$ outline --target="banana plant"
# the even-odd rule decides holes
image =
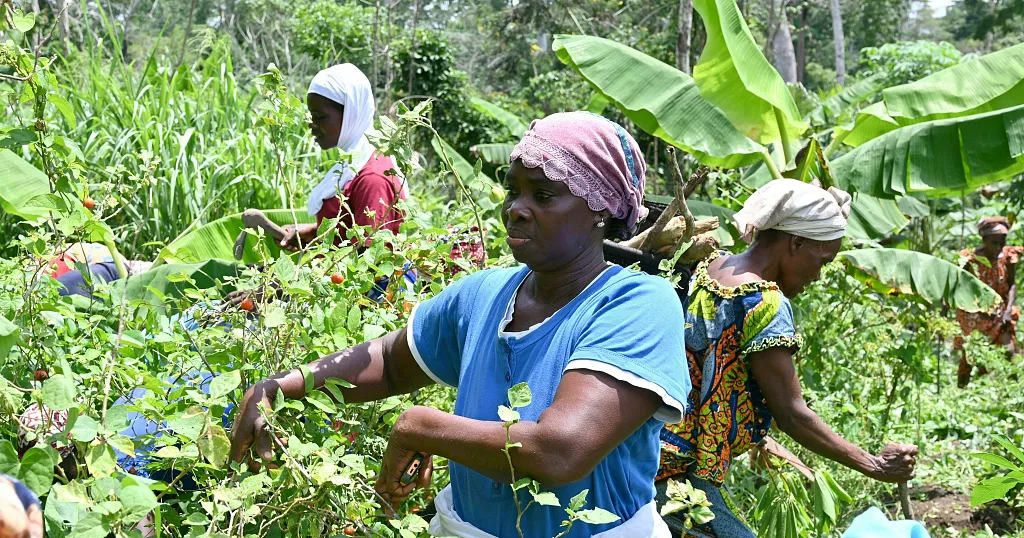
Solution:
[[[234,251],[234,244],[240,233],[245,227],[242,220],[242,214],[238,213],[220,218],[200,227],[186,231],[161,250],[153,267],[165,264],[191,264],[213,259],[235,264]],[[262,249],[254,248],[256,240],[255,236],[250,236],[240,263],[249,264],[277,258],[281,251],[275,241],[265,239],[261,244]],[[277,209],[263,211],[270,221],[282,226],[315,222],[315,218],[309,216],[305,210]]]
[[[700,0],[694,4],[705,20],[711,47],[703,52],[693,78],[647,55],[612,41],[588,36],[557,35],[552,48],[561,60],[580,73],[591,86],[643,130],[689,153],[705,165],[735,169],[758,163],[765,181],[785,176],[808,180],[813,177],[826,183],[833,178],[842,187],[856,191],[849,231],[854,238],[877,238],[896,232],[909,222],[896,201],[897,194],[924,190],[921,185],[930,180],[940,193],[1012,175],[1024,155],[1023,127],[1016,108],[992,112],[972,119],[973,123],[955,117],[932,121],[948,123],[935,126],[925,120],[911,130],[904,126],[861,151],[855,150],[829,164],[827,156],[836,146],[821,150],[813,137],[797,144],[791,138],[807,127],[793,120],[789,94],[782,95],[774,71],[753,44],[753,38],[732,2],[725,0]],[[938,259],[918,253],[887,251],[885,260],[899,270],[885,275],[892,290],[977,311],[992,305],[990,289],[968,273],[950,275]],[[944,162],[963,155],[971,166],[959,178],[954,170],[949,178],[916,176],[908,189],[892,178],[904,177],[896,154],[878,152],[877,146],[924,153],[929,142],[953,128],[964,127],[972,135],[957,145],[942,146]],[[1014,102],[1018,87],[1011,80],[990,91],[988,105],[979,99],[963,100],[959,108],[971,112],[995,103]],[[919,102],[914,93],[889,92],[899,97],[900,111],[918,110],[908,104]],[[861,87],[843,98],[860,102],[877,92],[875,88]],[[953,108],[900,113],[930,119],[937,114],[954,114]],[[879,279],[868,271],[851,269],[852,275],[870,285]],[[847,251],[849,259],[874,256],[872,249]],[[934,287],[917,285],[928,278],[944,283],[938,296]],[[985,58],[973,68],[995,69],[997,63]],[[803,158],[791,156],[794,148],[803,147]],[[928,164],[915,156],[914,162],[923,168]],[[868,163],[867,149],[878,162]],[[852,170],[863,164],[868,172]],[[754,107],[749,113],[739,109],[745,106]],[[941,72],[932,77],[951,77]],[[962,162],[956,169],[966,170]]]

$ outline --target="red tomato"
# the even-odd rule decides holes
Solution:
[[[345,280],[344,276],[338,273],[335,273],[331,275],[331,280],[333,284],[338,285],[342,284]]]
[[[90,197],[86,197],[83,201],[83,205],[88,209],[93,209],[95,205],[95,201]]]
[[[349,525],[351,526],[347,526],[343,529],[343,533],[347,536],[354,536],[356,531],[354,527],[354,526]]]
[[[42,369],[38,369],[35,371],[34,378],[35,380],[40,382],[46,380],[49,376],[46,370]]]
[[[249,311],[253,309],[254,308],[254,304],[250,299],[246,299],[242,301],[240,305],[243,310]]]

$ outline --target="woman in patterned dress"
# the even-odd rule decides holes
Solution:
[[[1024,248],[1017,246],[1006,246],[1006,239],[1011,225],[1006,217],[987,217],[980,220],[977,227],[983,243],[979,248],[962,250],[960,256],[966,259],[965,269],[973,274],[998,293],[1003,302],[993,313],[969,313],[959,310],[956,317],[965,336],[977,331],[989,337],[992,343],[1006,347],[1007,357],[1015,353],[1015,326],[1020,314],[1019,308],[1015,305],[1016,293],[1015,276],[1016,266]],[[958,385],[964,388],[969,382],[974,367],[967,360],[962,338],[958,337],[954,346],[962,352],[958,370]],[[979,367],[979,374],[987,373],[984,367]]]
[[[840,249],[851,197],[835,188],[827,190],[795,180],[776,179],[754,193],[734,217],[748,242],[754,239],[749,249],[739,255],[716,254],[699,265],[691,279],[686,319],[685,342],[692,387],[683,422],[662,429],[662,454],[657,486],[663,503],[668,479],[686,480],[706,493],[716,518],[687,532],[689,537],[754,537],[754,533],[729,510],[720,491],[734,457],[763,442],[774,418],[780,428],[807,449],[882,481],[895,482],[913,477],[916,446],[889,444],[875,456],[845,440],[829,428],[805,403],[792,357],[802,342],[795,329],[790,299],[819,277],[821,267],[832,261]],[[682,531],[680,521],[666,520],[676,533]]]

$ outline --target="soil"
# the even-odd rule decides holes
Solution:
[[[1005,502],[995,501],[971,510],[969,495],[950,491],[940,487],[928,485],[909,489],[911,508],[916,519],[924,522],[929,531],[952,528],[962,531],[972,532],[982,530],[987,525],[996,534],[1012,533],[1017,527],[1016,520],[1023,515]],[[894,499],[894,504],[889,507],[890,518],[902,518],[903,514],[899,512],[899,502]]]

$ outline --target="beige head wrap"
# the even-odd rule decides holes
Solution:
[[[792,179],[783,178],[771,181],[757,190],[747,200],[741,210],[733,217],[745,241],[751,242],[756,232],[769,229],[775,229],[812,240],[829,241],[843,237],[851,207],[851,195],[834,187],[825,190],[817,186]]]

